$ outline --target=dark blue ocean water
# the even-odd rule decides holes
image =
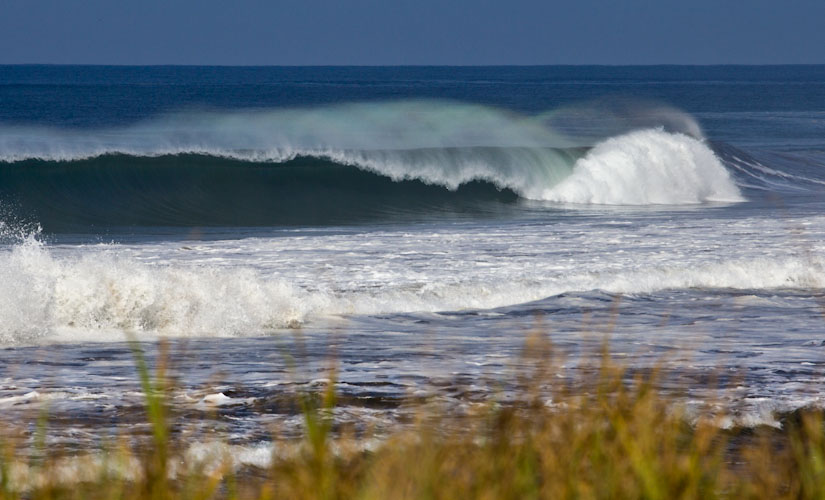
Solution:
[[[691,113],[746,112],[825,111],[825,65],[819,66],[668,66],[612,67],[608,66],[518,67],[129,67],[107,66],[0,66],[0,122],[92,127],[131,123],[165,113],[194,108],[236,109],[241,108],[308,107],[354,101],[374,101],[416,98],[457,100],[490,105],[528,113],[540,112],[576,102],[616,98],[653,99],[668,103]]]

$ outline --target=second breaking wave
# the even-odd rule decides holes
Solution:
[[[109,340],[121,338],[123,332],[185,336],[215,336],[258,335],[328,317],[497,308],[534,301],[562,294],[600,290],[620,294],[643,294],[675,289],[805,290],[820,289],[825,281],[822,261],[799,256],[771,257],[746,256],[721,259],[703,263],[683,262],[619,269],[570,269],[565,272],[550,270],[522,275],[509,273],[462,276],[458,279],[429,277],[411,283],[399,276],[377,287],[372,283],[303,283],[249,266],[206,265],[182,262],[159,264],[133,257],[127,249],[114,245],[85,246],[78,254],[58,256],[54,250],[31,235],[0,255],[0,280],[7,285],[0,289],[0,345],[37,342],[45,337]]]

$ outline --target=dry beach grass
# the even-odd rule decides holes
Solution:
[[[690,417],[675,397],[657,389],[657,371],[631,375],[605,353],[573,383],[556,378],[554,352],[544,337],[536,336],[525,345],[517,402],[504,404],[493,397],[461,414],[452,413],[431,402],[419,401],[416,420],[376,442],[370,435],[333,427],[331,413],[336,404],[334,384],[300,397],[305,433],[299,442],[274,440],[274,454],[267,468],[237,467],[224,447],[207,461],[193,459],[184,441],[172,431],[178,417],[170,412],[165,398],[172,382],[162,361],[150,370],[138,344],[134,344],[135,361],[145,397],[146,420],[151,426],[151,437],[138,447],[127,437],[82,457],[68,457],[58,449],[47,449],[48,415],[39,416],[32,447],[14,440],[14,422],[3,422],[0,458],[0,499],[179,499],[236,498],[252,499],[311,498],[414,499],[505,498],[825,498],[825,429],[822,410],[804,410],[782,417],[782,428],[727,429],[719,424],[724,415],[707,412],[703,418]]]

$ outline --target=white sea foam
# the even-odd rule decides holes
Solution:
[[[324,296],[311,296],[278,279],[264,279],[248,269],[229,270],[148,265],[110,255],[93,252],[71,259],[55,259],[42,243],[30,238],[0,257],[0,318],[0,341],[6,342],[36,338],[59,328],[99,331],[114,330],[139,332],[144,331],[229,335],[275,327],[285,327],[302,320],[310,310],[324,310]]]
[[[227,406],[244,405],[249,404],[255,401],[255,398],[234,398],[226,396],[223,392],[208,394],[198,401],[196,406],[202,409],[207,408],[221,406]]]
[[[668,289],[705,288],[766,289],[776,288],[809,289],[825,286],[824,263],[810,256],[726,258],[703,263],[668,260],[647,267],[610,265],[590,268],[575,265],[561,271],[548,267],[523,268],[521,263],[502,261],[500,268],[456,276],[432,271],[405,276],[389,274],[365,261],[363,268],[340,269],[337,277],[326,275],[324,268],[299,270],[290,275],[245,265],[207,265],[177,261],[150,263],[119,251],[117,246],[104,246],[57,256],[47,247],[32,238],[0,254],[0,318],[0,339],[1,343],[36,342],[38,338],[58,333],[67,340],[80,333],[83,339],[112,340],[117,332],[147,333],[179,336],[254,335],[332,316],[492,308],[523,303],[567,292],[605,291],[619,293],[648,293]]]
[[[744,200],[730,175],[711,149],[699,140],[682,134],[672,134],[659,130],[642,130],[609,139],[595,146],[587,155],[576,162],[572,174],[556,185],[543,191],[537,198],[567,203],[644,205],[651,204],[687,204],[711,201],[736,202]]]
[[[233,469],[245,466],[252,466],[265,469],[271,465],[275,451],[273,445],[269,443],[262,443],[250,446],[236,445],[229,445],[216,441],[211,442],[198,442],[191,445],[186,451],[185,455],[187,464],[204,468],[211,472],[216,470],[228,460]],[[279,448],[291,450],[293,454],[297,454],[301,449],[297,446],[291,446],[283,443]]]

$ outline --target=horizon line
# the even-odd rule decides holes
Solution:
[[[501,67],[524,68],[555,67],[754,67],[825,66],[825,62],[821,63],[706,63],[699,64],[673,63],[612,64],[608,63],[522,64],[201,64],[179,63],[152,63],[146,64],[116,63],[9,63],[0,62],[0,66],[41,66],[64,67],[76,66],[95,67],[205,67],[228,68],[389,68],[497,68]]]

